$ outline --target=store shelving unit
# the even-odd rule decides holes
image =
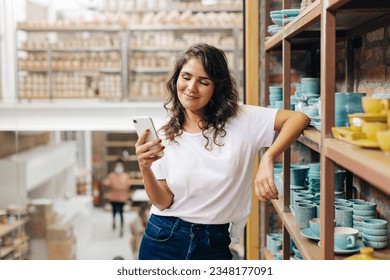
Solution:
[[[175,37],[185,34],[202,36],[211,32],[218,33],[233,39],[234,45],[226,47],[223,43],[219,47],[229,54],[235,54],[230,68],[234,71],[239,87],[243,88],[241,57],[242,48],[239,44],[243,27],[229,26],[221,24],[186,25],[182,24],[166,25],[167,24],[139,25],[131,23],[127,26],[121,21],[121,25],[117,24],[95,26],[83,24],[79,26],[72,23],[67,26],[59,24],[45,26],[37,25],[33,26],[23,23],[18,24],[17,31],[22,31],[28,34],[33,33],[42,34],[51,39],[76,32],[82,34],[88,33],[95,34],[102,32],[109,34],[119,43],[114,47],[93,47],[61,48],[47,41],[47,46],[37,48],[21,47],[17,51],[22,54],[45,54],[47,58],[47,67],[18,67],[19,74],[26,76],[33,74],[47,77],[47,83],[38,85],[48,90],[47,94],[34,93],[19,95],[18,99],[29,99],[81,98],[128,101],[149,100],[162,100],[163,85],[172,67],[172,58],[185,49],[191,43],[163,46],[160,41],[154,46],[146,42],[132,47],[135,34],[143,33],[142,35],[155,33],[159,35],[167,33]],[[146,5],[134,8],[120,10],[120,6],[107,2],[102,12],[107,13],[114,12],[129,13],[129,20],[136,14],[143,16],[165,12],[190,13],[195,14],[203,13],[204,15],[212,13],[219,14],[237,14],[243,11],[237,3],[210,6],[206,7],[196,7],[190,3],[184,3],[186,8],[178,2],[169,1],[164,4],[164,10]],[[94,53],[118,52],[120,57],[120,67],[110,68],[98,66],[86,69],[78,67],[54,67],[53,58],[59,55],[76,55],[82,53]],[[66,75],[77,74],[87,78],[88,93],[84,94],[79,93],[71,94],[56,93],[55,83],[53,79],[54,73],[62,73]],[[92,87],[90,81],[101,81],[100,75],[112,77],[120,76],[120,93],[110,94],[100,94],[104,91],[99,87]],[[143,54],[148,54],[147,58],[155,57],[154,62],[161,63],[161,58],[156,55],[162,52],[166,53],[166,62],[164,66],[133,66],[135,60],[134,53]],[[131,3],[121,3],[129,8]]]
[[[243,85],[240,61],[241,49],[239,45],[240,35],[242,31],[242,27],[232,26],[155,26],[135,25],[129,27],[127,38],[129,39],[128,50],[128,57],[130,61],[135,53],[147,54],[152,54],[156,55],[155,60],[157,61],[158,57],[157,56],[158,53],[169,53],[169,61],[167,67],[162,67],[158,66],[154,67],[138,67],[132,68],[129,61],[129,99],[138,98],[141,90],[132,89],[132,86],[138,79],[136,74],[147,75],[142,78],[148,81],[148,82],[154,78],[150,75],[159,74],[163,74],[165,77],[172,69],[172,58],[185,49],[185,47],[165,46],[151,46],[146,43],[142,43],[142,47],[137,45],[133,47],[132,40],[136,40],[136,36],[145,36],[145,34],[159,33],[159,35],[163,34],[167,34],[175,38],[179,38],[184,35],[195,34],[206,35],[211,32],[216,33],[233,38],[234,46],[215,46],[221,48],[224,52],[234,54],[234,58],[231,62],[231,68],[237,80],[239,87]],[[162,99],[162,90],[161,86],[158,86],[153,89],[149,89],[147,94],[143,94],[141,98],[146,98],[143,96],[153,96],[148,99]],[[236,12],[241,12],[241,10],[235,9]],[[159,92],[155,92],[157,87]],[[163,78],[160,82],[164,80]]]
[[[291,53],[293,48],[302,44],[320,47],[321,59],[321,124],[322,130],[308,129],[303,132],[298,141],[320,154],[321,162],[321,247],[302,236],[293,216],[289,211],[290,168],[290,150],[286,151],[283,156],[284,180],[283,190],[284,197],[272,203],[283,223],[283,259],[290,259],[290,249],[288,245],[291,237],[305,259],[335,259],[333,246],[334,196],[332,189],[325,187],[334,185],[334,175],[335,165],[341,166],[372,185],[386,194],[390,194],[390,187],[388,183],[390,179],[390,162],[381,151],[364,149],[332,138],[331,128],[334,124],[334,110],[336,66],[336,42],[356,35],[363,34],[384,26],[390,23],[390,7],[383,1],[336,0],[324,1],[317,0],[308,7],[293,21],[286,25],[277,33],[267,38],[264,44],[264,69],[266,77],[264,88],[267,89],[269,84],[269,58],[273,50],[282,50],[282,68],[284,100],[284,108],[290,108],[291,60]],[[390,256],[390,250],[386,249],[374,253],[383,258]],[[288,9],[291,4],[290,0],[283,0],[283,9]],[[266,15],[269,11],[269,0],[266,4]]]
[[[45,27],[31,26],[21,23],[17,27],[17,34],[24,31],[27,35],[32,34],[43,34],[47,41],[44,45],[36,48],[26,47],[17,48],[18,55],[28,54],[36,55],[40,53],[45,54],[46,66],[21,66],[18,60],[18,74],[19,80],[24,76],[28,78],[30,75],[35,73],[47,78],[47,82],[42,83],[39,85],[44,87],[46,93],[39,96],[31,93],[27,93],[21,94],[21,87],[23,83],[18,83],[18,99],[43,99],[66,98],[89,98],[112,99],[122,99],[122,93],[127,91],[127,82],[122,81],[124,76],[122,63],[126,58],[121,57],[127,53],[122,50],[121,40],[124,32],[117,26],[92,27],[84,26],[71,26],[65,27],[49,26]],[[60,96],[57,96],[56,82],[54,76],[62,73],[68,75],[78,75],[84,78],[83,88],[90,86],[89,80],[93,80],[97,83],[102,80],[101,75],[113,75],[121,77],[121,88],[120,95],[116,94],[108,94],[99,86],[91,87],[88,93],[87,92],[71,94],[71,90]],[[56,66],[54,63],[55,58],[63,55],[75,55],[97,53],[109,54],[111,52],[118,53],[119,60],[114,63],[119,63],[119,67],[104,66],[100,65],[95,67],[76,65],[78,66],[68,65]],[[118,42],[116,47],[99,47],[97,46],[85,48],[59,47],[55,44],[61,41],[63,36],[68,36],[73,33],[95,35],[101,33],[105,34],[111,38],[116,38]],[[98,88],[100,95],[96,95],[94,88]],[[38,86],[29,84],[29,87]],[[49,42],[55,40],[56,37],[57,42]]]
[[[29,239],[28,235],[22,238],[16,236],[20,227],[25,226],[29,219],[25,218],[26,219],[21,219],[14,222],[10,224],[0,224],[0,238],[4,238],[6,236],[11,236],[13,245],[7,245],[5,246],[0,244],[0,260],[5,259],[9,260],[13,259],[17,260],[18,259],[27,259],[30,250]]]

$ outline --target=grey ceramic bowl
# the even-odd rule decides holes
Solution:
[[[353,215],[353,220],[356,221],[362,221],[368,219],[373,219],[376,217],[374,216],[365,216]]]
[[[387,229],[388,225],[387,221],[382,219],[377,219],[373,218],[371,219],[364,219],[363,223],[363,227],[365,228],[372,229]]]
[[[355,226],[362,227],[363,229],[363,225],[362,221],[355,221],[354,219],[353,224]]]
[[[354,204],[364,204],[367,202],[361,199],[349,199],[348,201]]]
[[[367,202],[363,204],[353,204],[353,208],[357,210],[375,210],[377,205],[375,204],[377,203]]]
[[[376,214],[376,210],[358,210],[354,209],[353,212],[353,214],[360,216],[375,216]]]
[[[368,241],[364,239],[363,240],[363,244],[368,247],[371,247],[375,249],[382,249],[387,247],[388,243],[387,241],[382,242]]]
[[[389,239],[388,235],[379,236],[371,235],[370,235],[363,233],[362,237],[364,237],[362,238],[368,241],[381,242],[389,241],[387,240]]]
[[[362,232],[369,235],[379,236],[388,235],[388,231],[389,232],[387,228],[383,229],[373,229],[365,228],[363,225],[362,227]]]

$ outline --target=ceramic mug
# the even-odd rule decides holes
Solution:
[[[390,130],[386,130],[384,131],[378,131],[376,135],[377,136],[377,140],[380,148],[386,155],[390,156]],[[390,117],[390,114],[389,115]]]
[[[335,214],[336,226],[343,227],[352,227],[353,225],[353,211],[352,207],[344,207],[336,206],[335,209]]]
[[[362,132],[366,134],[367,138],[374,141],[377,141],[377,132],[387,130],[388,128],[388,127],[387,123],[383,122],[365,122],[362,127]]]
[[[298,203],[295,207],[295,218],[297,223],[300,228],[307,228],[311,225],[309,225],[309,220],[316,217],[316,205],[313,203]]]
[[[362,105],[365,112],[366,113],[386,114],[389,109],[390,101],[390,99],[384,99],[368,97],[363,97],[362,100]]]
[[[358,236],[359,230],[349,227],[335,227],[334,232],[334,245],[341,249],[347,249],[354,248],[358,239]]]

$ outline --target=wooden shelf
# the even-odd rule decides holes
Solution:
[[[130,179],[131,184],[134,185],[144,185],[144,183],[143,179]]]
[[[283,212],[283,200],[281,196],[278,200],[272,200],[272,203],[283,223],[286,228],[290,234],[290,236],[299,250],[303,258],[309,260],[317,260],[321,259],[320,251],[320,247],[318,246],[317,241],[313,241],[301,235],[300,232],[301,229],[297,226],[294,216],[289,212]]]
[[[323,144],[323,149],[324,155],[343,167],[351,171],[358,176],[376,187],[390,196],[390,157],[386,156],[383,152],[379,150],[362,148],[336,139],[326,139]]]
[[[263,249],[265,260],[274,260],[275,258],[271,253],[265,246]]]
[[[310,128],[305,130],[304,129],[303,133],[298,139],[301,143],[305,145],[311,149],[316,151],[316,152],[320,153],[320,152],[321,132],[319,130]]]
[[[11,253],[15,248],[16,247],[12,245],[10,246],[6,246],[0,247],[0,258],[2,258]]]
[[[347,36],[354,36],[374,30],[384,26],[390,23],[390,9],[387,2],[375,0],[368,3],[360,1],[342,0],[334,0],[329,3],[330,9],[335,9],[341,7],[336,16],[337,16],[336,25],[338,38],[343,38]],[[270,51],[279,47],[282,43],[283,39],[290,39],[293,44],[312,44],[319,41],[320,32],[320,22],[322,11],[322,2],[318,0],[307,8],[293,21],[284,26],[279,32],[268,38],[265,42],[265,51]]]
[[[136,141],[107,141],[107,147],[130,147],[135,145],[136,143]]]
[[[79,26],[57,27],[53,26],[39,27],[35,27],[21,23],[17,24],[17,29],[20,30],[28,32],[118,32],[122,30],[124,30],[118,26],[106,26],[102,27],[96,26],[97,27],[89,26]]]
[[[0,224],[0,237],[5,235],[16,229],[20,226],[28,222],[30,220],[28,219],[22,219],[15,222],[11,224]]]
[[[312,25],[320,21],[321,11],[322,6],[320,0],[318,0],[313,3],[301,13],[300,13],[296,19],[285,26],[278,32],[265,41],[265,51],[271,50],[275,48],[281,44],[284,38],[290,38],[296,35],[305,30]]]

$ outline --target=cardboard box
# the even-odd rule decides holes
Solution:
[[[37,199],[31,201],[29,206],[28,209],[30,216],[31,219],[46,219],[53,215],[53,203],[51,200],[45,199]]]
[[[77,238],[73,237],[68,239],[60,241],[53,241],[49,240],[48,243],[48,259],[51,260],[69,260],[76,259],[76,239]]]
[[[54,225],[50,225],[47,230],[47,239],[51,241],[60,241],[67,240],[73,237],[73,225],[71,224],[52,224]]]
[[[28,224],[28,227],[27,227],[29,235],[33,238],[46,238],[47,234],[47,231],[50,226],[57,223],[57,215],[53,214],[52,215],[46,218],[36,219],[31,219]]]

